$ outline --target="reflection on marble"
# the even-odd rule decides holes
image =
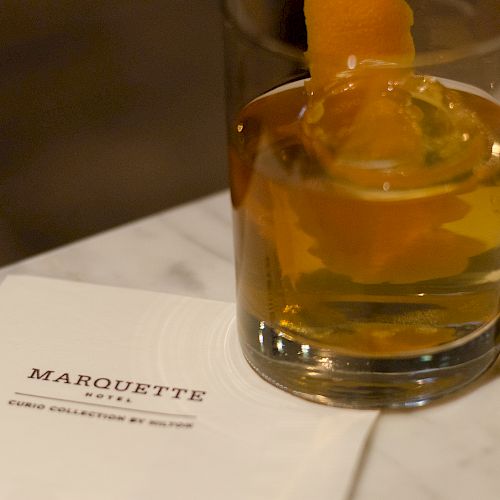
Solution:
[[[500,496],[500,416],[500,363],[495,366],[473,389],[460,396],[419,410],[383,412],[369,443],[350,500],[497,500]],[[1,269],[0,274],[19,273],[146,289],[230,301],[234,301],[234,281],[229,193],[223,192],[138,221]]]
[[[497,500],[500,496],[500,398],[500,363],[498,363],[479,381],[463,394],[419,410],[383,412],[365,456],[361,477],[352,496],[352,500],[383,500],[390,499],[419,500]]]

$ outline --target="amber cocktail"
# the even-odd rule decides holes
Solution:
[[[498,64],[498,37],[472,41],[462,49],[429,51],[419,57],[418,34],[431,13],[450,16],[457,13],[439,2],[427,2],[423,8],[414,3],[417,55],[363,59],[347,51],[339,64],[330,57],[326,66],[309,51],[306,61],[312,64],[311,74],[250,99],[230,120],[231,189],[234,209],[239,333],[246,358],[260,375],[286,390],[315,401],[349,407],[403,407],[420,405],[465,386],[491,364],[497,355],[495,325],[499,313],[500,286],[500,107],[494,94],[497,72],[489,65]],[[279,57],[290,59],[282,82],[303,70],[297,52],[263,44],[263,50],[279,52]],[[484,81],[456,72],[468,59],[483,70]],[[235,25],[235,11],[227,6],[228,28],[239,30],[251,46],[255,34]],[[384,5],[403,0],[380,0]]]

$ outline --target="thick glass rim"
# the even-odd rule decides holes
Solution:
[[[428,51],[417,53],[412,64],[406,66],[414,68],[457,62],[474,56],[481,57],[489,55],[500,50],[500,31],[499,34],[490,38],[483,40],[464,44],[458,47],[451,49],[444,49]],[[268,35],[243,27],[232,11],[227,0],[221,0],[224,22],[229,24],[232,28],[239,32],[247,41],[269,52],[287,59],[301,65],[305,68],[308,68],[307,53],[294,46]],[[373,62],[373,66],[380,66],[380,61],[366,61]],[[391,62],[391,66],[405,67],[405,66]]]

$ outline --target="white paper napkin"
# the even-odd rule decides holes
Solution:
[[[0,286],[0,399],[0,499],[138,500],[261,499],[297,500],[346,499],[368,434],[378,413],[326,407],[298,399],[264,382],[248,366],[240,351],[234,326],[234,304],[157,293],[38,278],[11,276]]]

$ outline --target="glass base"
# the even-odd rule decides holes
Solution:
[[[497,330],[495,321],[460,340],[427,353],[417,353],[386,357],[361,357],[337,353],[333,350],[301,344],[291,340],[265,323],[256,319],[254,332],[249,333],[248,321],[244,330],[240,329],[240,340],[245,357],[254,370],[267,381],[299,397],[319,403],[341,407],[366,409],[375,408],[409,408],[421,406],[463,388],[484,373],[496,359],[498,352],[496,345]]]

